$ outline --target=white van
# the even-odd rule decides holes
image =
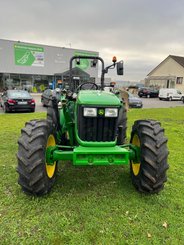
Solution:
[[[159,96],[158,96],[161,101],[163,99],[171,101],[174,100],[182,100],[184,98],[184,94],[180,91],[176,89],[167,88],[163,88],[159,90]]]

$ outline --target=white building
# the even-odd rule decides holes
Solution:
[[[146,87],[147,86],[152,86],[160,88],[175,88],[180,90],[184,92],[184,80],[183,82],[184,74],[184,57],[178,56],[170,55],[164,60],[148,74],[145,80]]]

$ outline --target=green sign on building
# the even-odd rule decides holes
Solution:
[[[44,65],[44,48],[36,46],[25,45],[21,44],[15,44],[14,46],[15,64],[21,66],[36,66],[43,67]]]

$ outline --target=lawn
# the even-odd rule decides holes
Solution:
[[[153,118],[161,121],[162,125],[165,129],[165,133],[168,138],[169,158],[170,167],[168,173],[168,180],[163,191],[155,195],[144,195],[137,192],[134,188],[131,183],[129,171],[129,166],[119,167],[74,167],[69,163],[61,164],[59,167],[57,182],[49,195],[40,198],[28,196],[23,193],[17,183],[16,163],[17,141],[21,129],[26,121],[36,118],[45,118],[45,113],[12,114],[0,115],[0,172],[1,176],[0,187],[0,244],[80,244],[138,244],[142,245],[146,244],[183,244],[184,240],[184,167],[183,161],[184,155],[184,107],[179,108],[159,109],[133,109],[128,112],[128,136],[134,120]]]

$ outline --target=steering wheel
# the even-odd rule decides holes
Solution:
[[[77,87],[76,91],[78,92],[80,90],[98,90],[98,85],[96,83],[90,82],[85,82],[83,83]],[[85,89],[85,85],[87,85],[86,87]]]

